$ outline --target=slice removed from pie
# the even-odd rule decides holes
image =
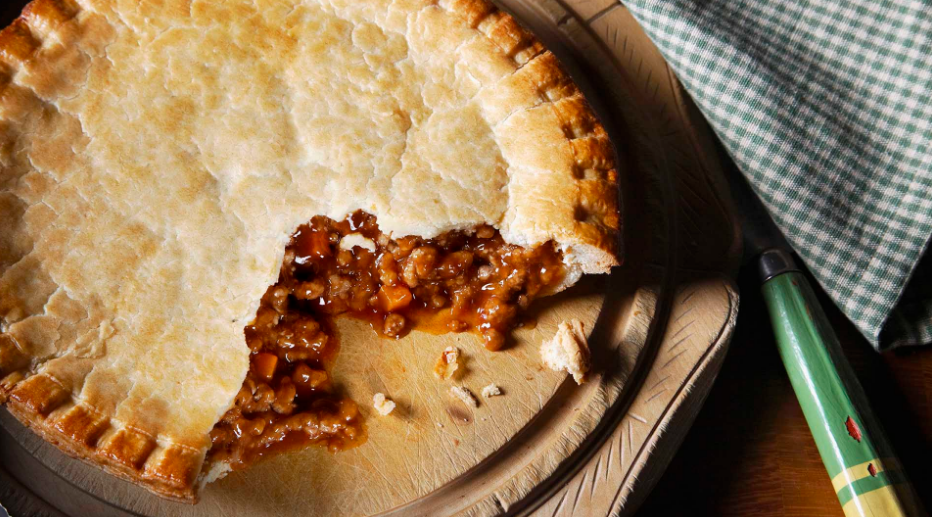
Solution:
[[[198,486],[218,473],[289,446],[318,443],[341,449],[361,441],[365,433],[355,404],[333,394],[326,367],[334,349],[328,318],[343,314],[365,318],[383,335],[400,338],[413,327],[436,331],[477,331],[491,350],[502,346],[519,313],[534,298],[560,291],[587,273],[605,273],[618,262],[617,178],[609,139],[578,90],[550,53],[514,20],[483,0],[139,0],[36,0],[0,36],[0,399],[15,416],[58,447],[164,496],[193,501]]]

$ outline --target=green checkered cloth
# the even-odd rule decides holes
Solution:
[[[932,10],[931,0],[625,0],[625,4],[658,46],[802,259],[838,306],[878,349],[932,342],[932,285],[907,285],[932,234]]]

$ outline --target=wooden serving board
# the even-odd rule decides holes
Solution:
[[[68,515],[220,516],[309,515],[496,515],[501,513],[552,515],[608,515],[633,511],[667,464],[702,403],[724,355],[737,312],[737,297],[732,280],[739,259],[737,235],[709,131],[654,47],[621,4],[610,0],[505,0],[500,4],[533,30],[560,57],[598,111],[618,150],[624,199],[625,265],[610,276],[589,278],[571,290],[535,306],[537,326],[517,332],[517,344],[502,352],[486,353],[474,336],[413,333],[401,341],[379,340],[363,322],[340,321],[341,350],[333,376],[366,409],[375,392],[385,392],[399,404],[394,414],[383,419],[367,408],[368,442],[356,449],[334,455],[317,448],[281,456],[207,486],[197,506],[168,502],[65,456],[24,429],[4,411],[0,412],[0,465],[26,489]],[[538,348],[562,320],[576,317],[587,323],[596,368],[588,383],[579,387],[568,377],[541,368]],[[465,355],[467,372],[456,383],[477,393],[492,381],[502,387],[505,396],[482,400],[475,410],[449,397],[450,385],[434,378],[431,368],[445,346],[456,344]]]

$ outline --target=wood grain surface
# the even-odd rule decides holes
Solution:
[[[731,349],[711,393],[679,451],[641,510],[644,515],[789,516],[844,516],[779,357],[754,270],[739,275],[742,307]],[[927,510],[932,507],[932,491],[924,477],[932,460],[932,348],[924,347],[877,354],[808,275],[851,363],[895,449]]]

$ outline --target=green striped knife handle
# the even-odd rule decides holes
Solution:
[[[771,278],[763,284],[763,292],[773,325],[780,354],[833,485],[846,516],[913,516],[924,515],[917,498],[871,410],[862,387],[844,356],[839,342],[806,278],[800,272],[790,271]]]

